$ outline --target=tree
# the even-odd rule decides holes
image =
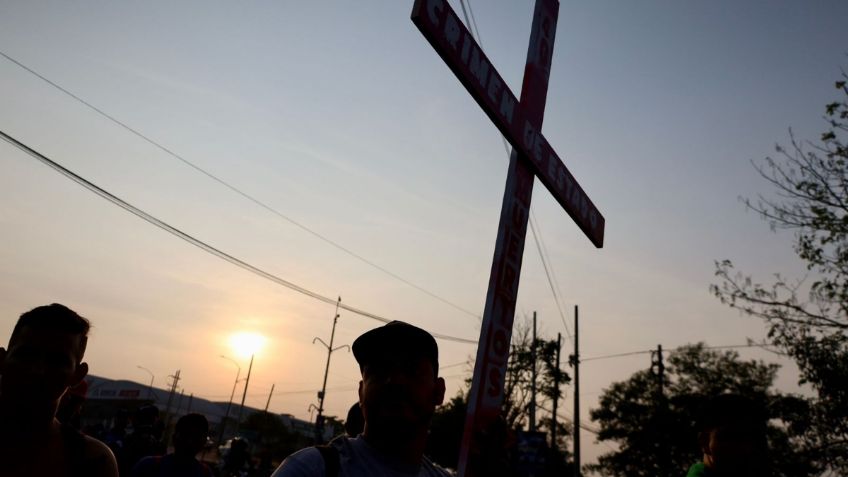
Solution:
[[[685,475],[686,469],[703,457],[696,436],[696,416],[704,401],[709,397],[728,392],[746,396],[762,404],[773,420],[769,430],[769,443],[777,475],[797,477],[812,475],[815,469],[808,464],[806,456],[793,450],[794,442],[790,430],[806,417],[804,401],[796,397],[780,395],[771,390],[779,366],[758,361],[742,361],[734,350],[721,352],[707,349],[702,343],[683,347],[671,352],[664,372],[663,395],[659,396],[659,377],[650,370],[639,371],[625,381],[614,383],[604,391],[599,401],[599,407],[590,411],[591,419],[601,425],[597,440],[615,442],[619,449],[600,456],[597,463],[586,467],[603,475],[628,477]]]
[[[760,214],[774,230],[789,230],[795,232],[794,251],[806,265],[813,280],[808,285],[805,280],[789,281],[778,275],[770,285],[765,286],[734,270],[732,262],[727,260],[716,263],[716,275],[721,280],[710,289],[723,303],[764,320],[768,327],[768,339],[796,362],[801,372],[800,384],[808,383],[818,396],[810,402],[812,413],[803,444],[812,457],[825,465],[831,472],[848,476],[848,363],[848,143],[845,136],[848,131],[848,76],[843,72],[842,79],[834,84],[844,97],[827,105],[825,113],[828,128],[816,143],[796,140],[790,130],[790,147],[777,146],[777,158],[768,157],[753,167],[775,190],[774,197],[759,197],[757,201],[745,200],[746,207]]]
[[[529,411],[531,400],[531,385],[533,377],[533,345],[532,328],[526,322],[515,327],[512,340],[505,378],[502,414],[509,428],[520,429],[529,427]],[[570,382],[571,377],[556,364],[557,340],[547,340],[536,337],[536,350],[535,365],[537,374],[536,395],[537,410],[543,408],[550,409],[553,399],[562,399],[562,386]],[[537,419],[540,429],[551,430],[545,419]]]
[[[252,442],[258,455],[267,456],[273,461],[278,462],[298,449],[296,436],[291,433],[278,415],[266,412],[256,411],[247,416],[242,425],[243,432]]]
[[[467,392],[460,392],[437,410],[432,420],[426,450],[427,455],[435,462],[445,467],[457,469],[459,453],[465,423],[467,404]]]
[[[533,361],[533,344],[532,327],[525,321],[514,328],[504,383],[504,400],[501,414],[509,431],[526,430],[529,426],[529,415]],[[550,414],[551,404],[554,398],[562,399],[562,386],[570,381],[569,375],[556,364],[557,341],[541,339],[537,336],[536,342],[537,398],[537,430],[550,434],[551,427],[556,421],[559,453],[554,457],[564,464],[568,456],[565,445],[570,433],[570,427],[560,419],[554,420]],[[432,421],[427,453],[434,461],[445,467],[456,468],[462,435],[464,429],[470,379],[466,379],[466,388],[437,410]]]

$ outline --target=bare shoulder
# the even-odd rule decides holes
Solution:
[[[102,442],[89,436],[84,436],[85,444],[85,459],[87,466],[91,471],[92,477],[118,477],[118,469],[116,460],[114,455],[110,448]]]

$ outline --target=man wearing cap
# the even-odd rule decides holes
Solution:
[[[429,425],[436,407],[443,402],[445,387],[443,378],[438,377],[438,350],[434,337],[424,330],[400,321],[393,321],[381,327],[368,331],[354,341],[352,349],[360,368],[359,400],[365,422],[364,430],[360,436],[335,438],[328,446],[309,447],[289,456],[271,477],[366,476],[384,476],[437,477],[450,475],[447,471],[433,464],[424,455]]]

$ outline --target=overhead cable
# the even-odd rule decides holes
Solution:
[[[552,277],[552,270],[549,270],[548,263],[543,253],[543,249],[540,243],[541,238],[535,227],[533,227],[534,219],[531,208],[530,222],[532,235],[534,239],[549,285],[562,321],[566,331],[566,338],[572,341],[572,337],[570,329],[567,324],[563,310],[557,293],[554,284]]]
[[[271,206],[249,194],[244,192],[228,182],[213,174],[116,118],[35,71],[19,61],[0,51],[0,55],[55,88],[141,139],[204,175],[264,209],[341,251],[409,286],[464,313],[479,319],[479,314],[472,312],[381,266],[285,215]]]
[[[636,351],[590,357],[584,358],[580,357],[580,362],[613,358],[630,356],[644,354],[648,354],[656,352],[656,350],[640,350]],[[768,345],[764,343],[750,343],[742,345],[731,345],[711,346],[707,346],[702,349],[709,350],[732,349],[757,347],[767,351],[774,352],[773,350],[769,349]],[[679,346],[675,348],[662,350],[665,353],[670,353],[684,348],[686,346]]]
[[[4,132],[0,130],[0,138],[17,147],[21,150],[70,179],[116,205],[183,240],[211,254],[275,283],[322,302],[333,305],[337,305],[337,299],[323,295],[296,284],[248,263],[214,247],[134,206],[75,173],[15,139]],[[341,303],[339,307],[352,313],[384,323],[388,323],[393,320],[376,314]],[[476,345],[478,341],[441,334],[431,333],[434,337],[450,341]]]

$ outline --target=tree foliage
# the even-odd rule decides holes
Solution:
[[[457,469],[461,441],[465,423],[467,404],[467,392],[462,392],[452,398],[437,410],[432,421],[426,449],[426,454],[435,462],[445,467]]]
[[[652,370],[639,371],[625,381],[614,383],[602,393],[598,407],[590,412],[591,419],[601,425],[597,440],[615,442],[619,449],[599,456],[598,463],[586,467],[603,475],[624,477],[685,475],[687,468],[702,458],[695,429],[698,410],[709,397],[728,392],[746,396],[762,404],[774,420],[771,425],[769,439],[776,475],[800,477],[811,475],[816,470],[807,464],[807,457],[794,451],[795,441],[789,432],[807,417],[803,399],[778,394],[770,390],[779,366],[758,361],[741,361],[735,351],[720,352],[707,349],[702,343],[683,347],[671,352],[663,376],[662,389],[659,375]]]
[[[274,460],[278,462],[293,452],[299,449],[297,436],[290,432],[280,417],[275,414],[257,411],[247,416],[242,424],[243,434],[249,436],[249,440],[256,445],[256,452],[263,455],[267,454]]]
[[[502,414],[509,428],[514,429],[529,429],[529,414],[533,374],[534,358],[532,328],[525,323],[517,326],[514,330],[506,373],[504,391],[504,401],[502,407]],[[556,355],[559,345],[556,339],[545,340],[536,336],[535,348],[537,423],[541,424],[539,417],[542,413],[542,408],[551,409],[553,398],[562,400],[562,386],[568,384],[572,378],[556,363]]]
[[[777,157],[755,163],[756,170],[774,189],[773,196],[744,201],[747,207],[759,213],[774,230],[789,230],[795,233],[794,251],[807,267],[812,280],[789,281],[778,275],[770,285],[763,285],[734,270],[732,262],[725,260],[716,264],[719,283],[711,286],[711,290],[721,301],[746,313],[763,319],[768,324],[770,340],[796,362],[801,372],[800,383],[810,384],[818,395],[811,403],[812,412],[810,425],[804,434],[804,447],[820,462],[839,475],[848,475],[848,363],[848,144],[845,137],[848,132],[848,77],[843,72],[842,79],[834,84],[843,97],[827,105],[825,112],[828,127],[817,142],[799,141],[790,133],[790,147],[777,146]]]
[[[531,395],[534,358],[532,328],[527,322],[516,325],[513,333],[504,383],[504,398],[501,415],[508,430],[512,432],[529,429]],[[541,339],[537,335],[535,355],[537,394],[536,398],[537,408],[536,412],[537,430],[550,434],[553,425],[557,424],[557,440],[559,452],[555,458],[561,460],[563,465],[568,456],[565,445],[571,430],[570,425],[561,419],[554,420],[551,413],[553,398],[562,400],[562,386],[570,383],[570,377],[563,369],[562,363],[557,367],[557,354],[558,343],[556,339]],[[434,416],[428,441],[427,453],[436,462],[446,467],[456,468],[458,453],[464,428],[470,379],[466,383],[466,389],[439,408]],[[566,361],[561,355],[560,360]]]

